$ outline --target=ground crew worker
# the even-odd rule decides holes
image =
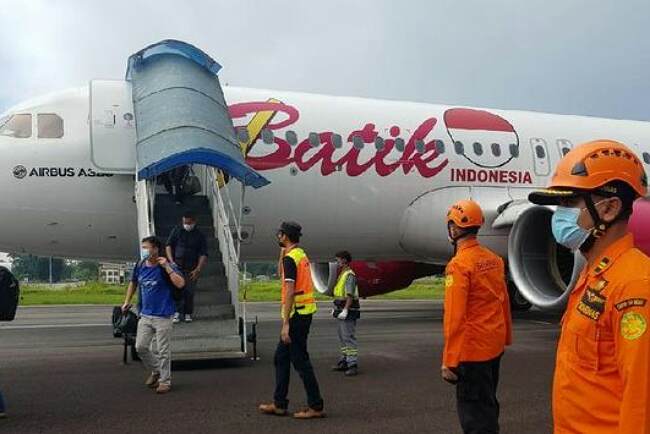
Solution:
[[[478,243],[477,234],[484,221],[483,214],[478,204],[470,200],[461,200],[452,206],[447,214],[448,236],[455,249],[455,254],[446,269],[444,311],[444,349],[441,373],[444,380],[456,385],[458,417],[464,433],[499,433],[499,403],[496,395],[499,376],[500,362],[505,346],[511,344],[511,315],[503,260],[493,252]]]
[[[557,242],[574,251],[580,250],[587,263],[570,295],[564,316],[557,352],[553,388],[553,416],[555,433],[589,433],[650,434],[650,336],[647,331],[650,314],[650,259],[635,247],[633,237],[628,228],[628,220],[632,212],[634,200],[647,194],[647,178],[641,162],[629,148],[615,141],[599,140],[576,147],[561,160],[547,189],[530,194],[529,200],[537,204],[558,206],[551,220],[553,234]]]
[[[273,403],[260,405],[259,409],[262,413],[283,416],[287,414],[288,404],[288,392],[290,376],[290,363],[298,371],[307,394],[308,408],[294,413],[294,418],[301,419],[324,418],[323,401],[307,349],[307,341],[313,315],[317,310],[314,294],[309,260],[304,250],[298,246],[302,233],[300,224],[293,222],[283,222],[277,232],[278,243],[281,249],[279,270],[282,277],[282,303],[281,308],[282,326],[280,340],[277,346],[274,358],[276,385]]]
[[[350,253],[346,251],[341,251],[335,254],[339,270],[339,274],[333,291],[334,299],[334,303],[333,316],[338,320],[338,335],[340,343],[340,358],[337,364],[333,368],[334,371],[343,371],[345,376],[356,376],[358,373],[358,348],[356,334],[356,324],[357,320],[360,316],[360,307],[356,276],[354,272],[350,267],[352,259]]]

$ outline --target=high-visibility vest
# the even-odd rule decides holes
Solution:
[[[297,271],[297,276],[294,289],[294,303],[289,316],[292,317],[296,311],[302,315],[308,315],[316,312],[317,308],[313,292],[313,284],[309,260],[303,249],[296,247],[287,253],[284,257],[289,257],[296,263]],[[284,279],[284,271],[283,269],[282,284],[282,315],[284,315],[284,309],[286,297],[286,283]]]
[[[347,279],[349,275],[356,276],[353,270],[348,268],[342,272],[339,276],[336,284],[334,288],[333,293],[335,300],[334,304],[341,309],[345,303],[347,296],[345,285]],[[349,309],[354,311],[359,310],[360,307],[358,295],[358,289],[355,285],[354,295],[352,293],[353,302]]]
[[[333,291],[334,298],[346,298],[347,294],[346,295],[345,285],[348,275],[355,275],[354,271],[348,268],[339,275],[338,279]],[[357,291],[355,287],[355,294],[353,294],[353,298],[358,298]]]

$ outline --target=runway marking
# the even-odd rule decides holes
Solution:
[[[104,327],[109,328],[111,324],[101,323],[89,323],[87,324],[44,324],[22,325],[0,325],[0,330],[6,330],[29,329],[37,329],[60,328],[71,328],[94,327]]]

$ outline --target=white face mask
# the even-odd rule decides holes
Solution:
[[[187,231],[192,231],[194,229],[195,225],[196,224],[183,224],[183,228]]]

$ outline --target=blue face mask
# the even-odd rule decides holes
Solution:
[[[579,226],[578,220],[581,210],[580,208],[574,208],[558,206],[552,217],[552,230],[554,237],[558,243],[573,251],[577,251],[587,239],[591,232]]]
[[[141,249],[141,258],[142,260],[146,260],[150,257],[150,253],[148,249]]]

